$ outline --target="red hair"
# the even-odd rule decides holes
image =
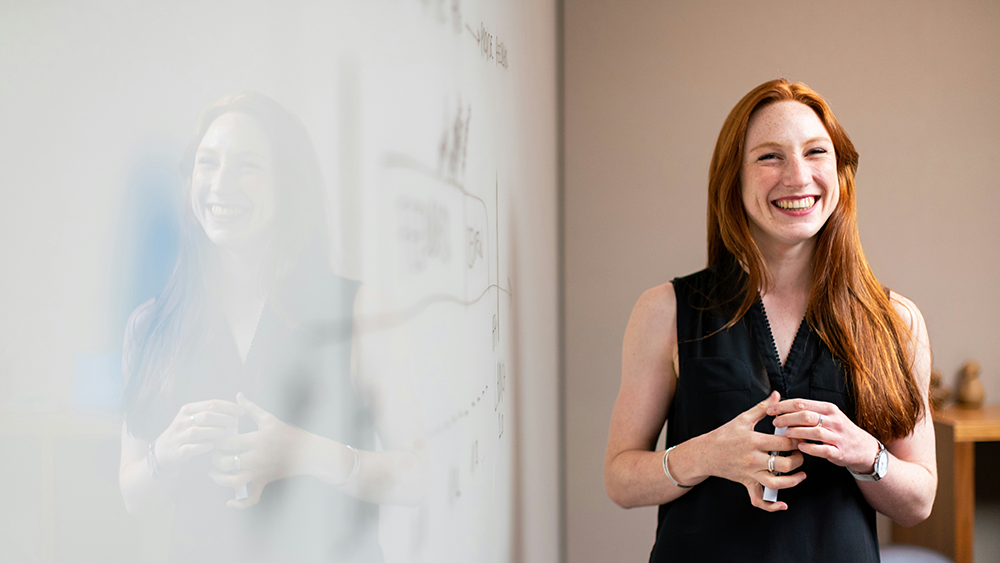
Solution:
[[[722,127],[711,162],[708,201],[708,266],[738,263],[746,269],[743,299],[727,328],[744,315],[758,298],[758,292],[771,286],[771,274],[753,238],[741,195],[740,174],[749,119],[758,110],[777,101],[796,101],[810,107],[824,125],[834,146],[839,184],[839,203],[819,233],[812,260],[811,285],[806,320],[831,351],[846,366],[856,406],[856,423],[884,443],[910,434],[923,412],[923,399],[911,370],[906,351],[911,338],[910,330],[891,303],[887,292],[875,277],[863,253],[857,226],[855,176],[858,164],[858,152],[822,97],[804,84],[779,79],[764,83],[751,91],[733,108]]]

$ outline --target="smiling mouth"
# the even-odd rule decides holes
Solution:
[[[209,208],[210,213],[214,219],[225,221],[239,218],[245,215],[249,212],[249,207],[231,205],[211,204]]]
[[[817,199],[814,195],[796,199],[786,199],[778,200],[771,202],[778,208],[786,210],[805,210],[811,208],[816,202]]]

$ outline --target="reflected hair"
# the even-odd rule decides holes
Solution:
[[[163,400],[173,392],[184,355],[190,355],[201,349],[209,334],[218,328],[220,250],[208,239],[191,206],[192,177],[197,150],[208,129],[217,118],[227,113],[240,113],[252,117],[263,130],[272,149],[276,208],[270,236],[264,248],[258,282],[263,295],[291,270],[307,247],[326,258],[325,238],[326,232],[320,166],[308,133],[300,121],[273,99],[258,93],[245,91],[225,97],[208,107],[200,116],[193,136],[181,160],[180,169],[184,182],[178,259],[162,292],[153,300],[139,307],[129,320],[123,357],[126,386],[122,405],[126,426],[133,435],[150,438],[158,434],[163,418]]]
[[[741,192],[740,175],[749,120],[756,111],[771,104],[784,101],[796,101],[812,109],[826,128],[834,147],[839,188],[839,202],[824,226],[820,229],[811,264],[811,288],[805,319],[839,361],[847,367],[848,379],[855,401],[857,424],[883,442],[901,438],[911,433],[923,413],[924,402],[911,369],[911,333],[906,323],[892,305],[887,290],[878,282],[863,253],[857,223],[855,180],[859,156],[850,139],[823,98],[805,84],[779,79],[761,84],[741,99],[727,117],[720,132],[710,165],[708,203],[708,266],[732,274],[733,268],[744,270],[741,302],[725,328],[731,327],[750,309],[760,293],[773,285],[773,277],[752,235]]]

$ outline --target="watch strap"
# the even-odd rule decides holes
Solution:
[[[885,455],[886,449],[884,445],[876,438],[879,448],[874,459],[871,473],[860,473],[853,470],[848,467],[848,470],[856,480],[863,481],[879,481],[884,475],[884,470],[882,474],[879,473],[879,466],[880,458]]]

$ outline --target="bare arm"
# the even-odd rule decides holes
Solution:
[[[385,449],[381,451],[359,451],[361,462],[357,476],[341,487],[348,494],[370,502],[413,505],[423,498],[427,486],[425,444],[422,436],[424,420],[412,381],[412,352],[398,328],[403,324],[398,313],[385,297],[372,289],[362,286],[356,298],[354,312],[354,334],[352,340],[352,368],[357,386],[366,398],[376,426],[376,430]],[[346,456],[344,446],[328,441],[319,447],[320,455],[315,458],[311,472],[327,482],[339,483],[344,470],[353,468],[353,452]],[[349,457],[351,465],[345,466],[343,461]]]
[[[916,378],[924,403],[924,415],[917,423],[910,436],[885,444],[890,454],[887,476],[878,482],[858,482],[859,486],[867,501],[876,509],[904,526],[911,526],[925,520],[930,514],[937,487],[937,473],[934,431],[929,400],[929,388],[931,365],[931,356],[928,336],[924,320],[918,308],[906,298],[894,293],[890,296],[896,309],[909,325],[913,338],[911,345],[911,371]],[[871,471],[875,451],[871,451],[872,460],[865,460],[864,466],[852,467],[857,471]]]
[[[625,508],[669,502],[688,490],[673,485],[664,474],[662,467],[662,452],[654,452],[656,441],[666,419],[676,386],[674,359],[676,355],[676,302],[672,284],[668,283],[646,291],[637,301],[627,325],[623,344],[621,386],[612,414],[605,461],[605,479],[608,495],[615,502]]]

